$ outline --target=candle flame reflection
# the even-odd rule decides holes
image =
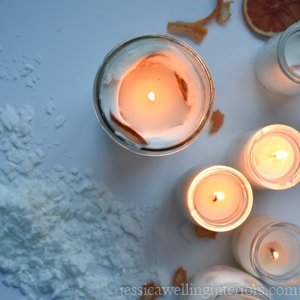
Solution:
[[[274,249],[270,249],[271,257],[271,258],[275,260],[276,258],[277,260],[279,256],[278,251],[277,253]]]
[[[149,92],[148,96],[149,100],[154,101],[155,99],[155,93],[153,92]]]
[[[213,195],[214,198],[213,199],[214,202],[218,200],[223,200],[225,197],[223,193],[221,192],[214,192]]]

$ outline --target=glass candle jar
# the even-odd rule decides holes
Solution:
[[[267,89],[274,93],[285,95],[291,95],[300,93],[300,21],[288,27],[284,32],[277,34],[269,39],[258,52],[254,64],[254,69],[258,79]]]
[[[212,113],[214,100],[214,89],[212,77],[202,58],[190,47],[182,42],[165,35],[148,34],[130,39],[118,45],[108,53],[98,71],[94,83],[94,105],[97,117],[103,128],[110,137],[120,145],[129,150],[138,154],[153,156],[160,156],[176,152],[188,146],[198,137],[208,124]]]
[[[291,127],[279,124],[274,124],[263,128],[257,131],[247,131],[239,134],[233,141],[228,153],[228,164],[243,173],[253,187],[261,189],[265,188],[277,190],[286,189],[291,187],[298,183],[300,179],[300,133]]]
[[[267,288],[260,282],[257,279],[242,271],[228,266],[220,265],[201,270],[192,276],[184,286],[182,292],[181,300],[201,300],[205,299],[212,300],[219,300],[223,299],[232,300],[242,299],[247,300],[268,300],[272,299],[272,296],[268,296]]]
[[[176,197],[182,210],[190,221],[209,230],[217,232],[222,232],[231,230],[242,224],[251,211],[253,200],[253,196],[251,186],[243,174],[232,168],[225,166],[213,166],[209,167],[199,166],[195,166],[186,172],[176,187]]]
[[[266,215],[253,215],[246,220],[234,233],[232,241],[232,246],[234,255],[238,263],[248,272],[252,275],[260,278],[266,282],[274,286],[292,286],[300,283],[300,229],[298,226],[280,221],[274,217]]]

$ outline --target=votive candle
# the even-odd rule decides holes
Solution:
[[[272,216],[264,215],[253,215],[246,220],[234,233],[232,241],[232,246],[234,255],[238,263],[248,272],[254,276],[258,277],[270,284],[276,286],[291,286],[300,283],[300,228],[293,224],[284,222]]]
[[[290,188],[299,182],[300,178],[300,133],[290,126],[279,124],[273,124],[265,127],[257,131],[252,130],[244,132],[238,135],[234,140],[228,154],[228,164],[242,172],[247,178],[253,187],[262,189],[265,188],[277,190]]]
[[[187,171],[177,186],[176,195],[182,209],[190,221],[207,229],[213,231],[228,231],[240,225],[247,217],[251,211],[253,200],[252,190],[250,185],[246,178],[238,171],[232,168],[225,166],[218,165],[208,167],[196,166]]]

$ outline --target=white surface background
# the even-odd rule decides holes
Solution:
[[[0,54],[0,74],[7,73],[18,74],[23,55],[30,57],[30,61],[40,54],[43,58],[32,75],[42,77],[31,89],[19,77],[16,81],[0,79],[0,104],[31,104],[35,110],[34,137],[47,137],[42,149],[46,156],[45,162],[39,167],[45,170],[52,169],[57,162],[68,170],[74,166],[83,170],[93,166],[97,179],[107,183],[118,199],[140,203],[161,203],[156,215],[147,220],[150,229],[154,224],[159,229],[158,233],[152,234],[145,243],[145,251],[150,262],[156,260],[172,274],[179,266],[183,266],[190,275],[203,267],[220,264],[226,264],[237,267],[230,249],[231,232],[218,234],[216,240],[201,239],[192,244],[183,237],[180,231],[185,219],[174,203],[174,188],[178,180],[187,169],[199,163],[212,164],[226,164],[226,155],[232,139],[239,131],[251,128],[258,128],[274,123],[282,123],[300,130],[300,96],[286,98],[273,95],[262,88],[256,79],[253,70],[253,60],[259,48],[265,40],[253,34],[244,23],[241,8],[241,0],[236,0],[231,9],[233,15],[228,22],[221,26],[212,21],[208,26],[209,33],[200,45],[183,36],[173,36],[189,44],[199,53],[207,64],[213,76],[216,92],[215,107],[225,114],[224,126],[215,134],[208,137],[208,128],[190,147],[170,156],[154,158],[139,156],[120,147],[107,136],[98,123],[93,108],[92,90],[94,78],[98,68],[107,52],[118,43],[131,36],[150,32],[166,34],[167,21],[195,21],[205,17],[213,10],[216,1],[208,0],[163,0],[143,1],[139,0],[73,1],[18,1],[0,0],[0,46],[4,49]],[[254,205],[252,213],[265,213],[274,215],[300,226],[299,209],[300,184],[286,191],[254,191]],[[54,118],[46,114],[46,106],[52,96],[57,107],[54,116],[63,115],[68,119],[62,128],[54,129]],[[16,300],[20,295],[18,291],[0,284],[0,299]],[[280,297],[275,299],[300,299],[300,297]],[[57,141],[61,142],[59,146],[53,145]]]

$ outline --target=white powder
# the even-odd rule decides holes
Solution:
[[[44,299],[111,299],[119,299],[121,287],[140,286],[152,280],[157,281],[157,277],[163,278],[164,272],[148,265],[141,249],[140,242],[145,235],[142,225],[143,210],[132,203],[124,203],[117,201],[105,183],[96,181],[93,170],[89,169],[82,173],[74,166],[69,173],[60,165],[55,165],[51,171],[43,172],[35,166],[44,161],[44,153],[40,148],[30,149],[37,145],[32,133],[33,109],[29,106],[25,106],[18,111],[7,105],[0,108],[0,153],[2,176],[0,187],[0,270],[7,275],[3,284],[19,288],[24,295],[23,300]],[[138,299],[138,296],[127,296],[123,295],[123,299]]]

